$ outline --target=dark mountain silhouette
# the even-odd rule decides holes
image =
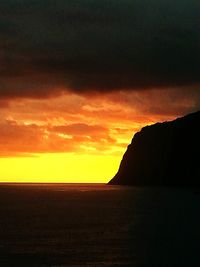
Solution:
[[[144,127],[140,132],[136,133],[132,141],[124,155],[117,173],[109,183],[110,184],[127,185],[139,185],[143,186],[156,185],[188,186],[200,186],[200,111],[169,122],[159,123],[149,126]]]

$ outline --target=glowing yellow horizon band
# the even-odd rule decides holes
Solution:
[[[35,183],[39,182],[50,183],[106,183],[114,176],[118,169],[121,156],[95,155],[87,155],[68,153],[53,153],[51,154],[38,154],[34,157],[20,157],[0,158],[0,182],[27,182]]]

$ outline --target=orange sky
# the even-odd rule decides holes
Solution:
[[[57,96],[45,99],[15,99],[8,101],[2,101],[0,112],[1,117],[0,122],[0,182],[107,182],[116,173],[122,156],[134,133],[141,129],[145,125],[160,121],[172,119],[183,113],[193,104],[192,100],[182,97],[180,102],[175,104],[169,100],[174,97],[169,93],[166,100],[166,92],[162,91],[158,95],[156,91],[145,91],[141,93],[136,92],[132,93],[120,92],[101,95],[79,95],[72,93],[67,93]],[[165,97],[165,103],[162,101]],[[167,113],[166,110],[171,111]]]

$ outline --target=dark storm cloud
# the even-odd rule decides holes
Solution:
[[[133,90],[156,87],[176,87],[182,85],[200,83],[200,0],[84,0],[28,0],[1,0],[0,7],[0,96],[4,98],[17,96],[38,97],[46,97],[61,90],[69,89],[77,92],[94,91],[107,91],[121,89],[129,89]]]

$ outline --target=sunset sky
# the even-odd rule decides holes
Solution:
[[[180,0],[44,0],[1,0],[0,7],[0,171],[0,182],[108,182],[116,172],[123,154],[135,133],[148,124],[173,119],[177,117],[200,109],[200,2],[196,0],[186,1]]]

